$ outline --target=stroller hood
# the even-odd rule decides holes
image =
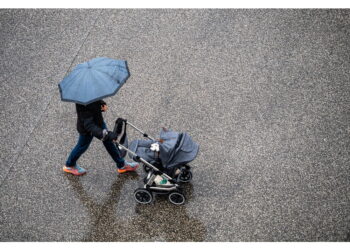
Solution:
[[[160,135],[160,139],[163,140],[163,143],[160,143],[160,157],[162,164],[168,168],[172,168],[178,165],[185,164],[195,159],[198,153],[199,147],[192,139],[187,133],[180,133],[172,131],[167,131],[162,128]]]
[[[177,166],[186,164],[195,159],[197,155],[199,150],[199,146],[192,139],[187,133],[180,133],[173,131],[162,129],[160,133],[160,142],[151,140],[135,140],[130,143],[129,149],[131,150],[144,159],[149,162],[159,157],[164,167],[170,170]],[[159,143],[159,154],[155,152],[150,149],[153,143]]]

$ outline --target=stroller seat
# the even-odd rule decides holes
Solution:
[[[129,149],[147,161],[152,162],[158,165],[157,168],[164,172],[173,178],[177,169],[185,165],[194,160],[197,155],[199,150],[199,146],[192,139],[187,133],[181,133],[169,130],[163,128],[160,133],[160,140],[135,140],[130,143]],[[152,150],[152,145],[156,143],[159,145],[159,152]],[[134,155],[129,154],[130,158]]]

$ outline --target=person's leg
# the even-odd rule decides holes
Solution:
[[[112,141],[104,141],[103,143],[106,149],[112,158],[116,163],[118,168],[123,168],[125,164],[125,159],[120,156],[120,152],[118,148],[116,146]]]
[[[120,173],[122,173],[130,171],[134,171],[138,168],[139,164],[135,163],[126,162],[120,155],[120,152],[116,145],[111,141],[104,141],[103,143],[107,151],[110,155],[117,165],[118,171]],[[107,127],[105,123],[103,125],[103,129],[107,129]]]
[[[79,137],[78,142],[71,152],[66,162],[66,164],[63,171],[78,175],[83,174],[86,172],[83,168],[79,167],[76,162],[80,157],[88,148],[93,138],[93,136],[89,135],[81,135],[80,133]]]

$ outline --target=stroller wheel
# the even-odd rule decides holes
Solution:
[[[147,190],[143,188],[139,188],[134,191],[134,197],[137,202],[143,204],[148,204],[152,202],[153,198],[152,193]]]
[[[143,164],[143,167],[144,171],[148,173],[149,172],[153,169],[145,164]]]
[[[185,182],[183,183],[189,182],[191,181],[193,176],[191,171],[184,168],[185,169],[182,169],[180,174],[178,176],[177,180],[180,182]]]
[[[173,204],[177,205],[181,205],[185,203],[185,198],[183,194],[177,191],[174,191],[170,193],[168,197],[169,201]]]

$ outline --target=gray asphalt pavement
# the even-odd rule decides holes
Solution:
[[[0,9],[1,153],[0,190],[0,241],[350,241],[350,100],[350,10],[205,10],[129,10],[125,9],[53,10]],[[110,128],[117,117],[124,117],[156,138],[162,126],[179,131],[187,131],[200,146],[200,155],[192,162],[194,179],[185,187],[187,202],[182,206],[171,205],[165,197],[157,197],[151,205],[137,205],[133,198],[133,191],[142,184],[144,174],[141,168],[135,174],[119,175],[112,160],[99,140],[95,139],[79,162],[89,173],[81,177],[70,176],[62,172],[62,167],[77,138],[75,104],[61,102],[57,85],[76,64],[101,56],[127,60],[132,76],[115,97],[104,99],[110,106],[105,118]],[[129,138],[139,138],[136,133],[130,131]]]

